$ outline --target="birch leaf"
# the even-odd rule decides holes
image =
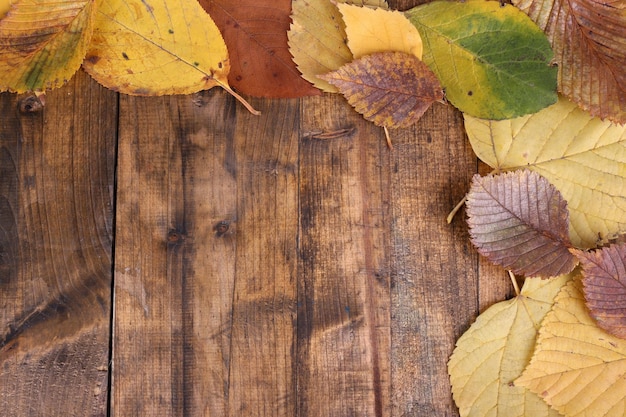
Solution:
[[[550,405],[567,417],[601,416],[606,417],[623,417],[626,412],[626,341],[610,335],[598,327],[588,313],[584,300],[580,280],[575,280],[564,286],[556,298],[553,308],[546,316],[542,323],[534,352],[529,365],[515,382],[516,386],[526,387],[541,397]]]
[[[475,175],[467,199],[468,222],[472,241],[480,253],[491,261],[520,275],[548,277],[569,273],[578,263],[577,259],[569,250],[571,246],[568,235],[568,219],[567,204],[558,191],[544,178],[532,171],[525,170],[485,177]]]
[[[414,56],[400,52],[382,52],[363,57],[343,66],[338,70],[319,77],[338,87],[352,106],[368,120],[373,121],[376,125],[394,128],[406,127],[415,123],[423,114],[433,102],[443,98],[443,93],[438,80],[425,64]]]
[[[219,85],[230,91],[227,81],[229,66],[227,48],[216,25],[196,1],[169,2],[165,0],[103,0],[98,12],[92,44],[84,63],[85,70],[101,84],[113,90],[132,95],[155,95],[188,94]]]
[[[531,358],[537,333],[541,322],[550,309],[561,287],[571,279],[568,274],[547,280],[536,278],[527,278],[519,296],[512,299],[495,304],[479,315],[476,321],[459,339],[448,364],[453,396],[462,417],[482,417],[487,415],[501,417],[556,417],[561,414],[552,409],[535,394],[524,388],[511,384],[515,379],[519,377]]]
[[[321,90],[329,92],[338,92],[336,88],[317,76],[339,69],[342,66],[352,61],[353,57],[347,45],[347,36],[341,14],[335,4],[329,0],[292,0],[292,22],[288,35],[289,49],[298,68],[303,78]],[[387,8],[386,2],[382,0],[371,0],[351,1],[340,0],[336,2]]]
[[[289,52],[287,40],[287,32],[290,24],[291,0],[198,0],[203,7],[215,21],[223,36],[229,52],[231,69],[228,76],[229,84],[242,93],[259,97],[297,97],[308,95],[320,94],[320,91],[302,78],[293,61]]]
[[[556,102],[556,69],[549,64],[553,54],[545,34],[523,13],[516,8],[496,1],[472,0],[464,2],[437,1],[416,7],[405,13],[418,30],[424,43],[424,54],[423,59],[440,79],[449,101],[463,112],[486,119],[505,119],[535,112]]]
[[[420,60],[422,57],[422,40],[417,30],[403,14],[397,11],[387,10],[380,8],[376,9],[354,5],[338,3],[338,7],[346,27],[348,46],[355,59],[378,52],[392,51],[403,52],[414,55]]]
[[[532,18],[547,35],[555,52],[555,61],[558,65],[558,77],[559,91],[595,116],[612,120],[622,124],[626,122],[626,41],[626,3],[622,0],[514,0],[513,3]]]
[[[51,1],[17,0],[9,3],[8,13],[0,20],[0,91],[24,92],[29,91],[43,91],[47,89],[58,88],[68,81],[80,67],[91,39],[96,5],[94,0],[78,1]],[[7,10],[7,2],[3,2],[2,8]]]
[[[465,115],[465,125],[471,145],[479,158],[497,170],[530,169],[539,173],[558,189],[567,201],[570,214],[570,238],[574,246],[581,248],[591,248],[621,232],[626,231],[626,126],[619,126],[590,116],[562,97],[558,103],[535,114],[510,120],[496,121],[481,120]]]
[[[592,316],[600,327],[609,333],[622,339],[626,339],[626,243],[610,246],[591,252],[576,252],[580,260],[585,278],[583,282],[586,302]]]

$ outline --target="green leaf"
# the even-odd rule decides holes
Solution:
[[[553,54],[546,36],[524,13],[510,5],[502,5],[496,1],[471,0],[463,3],[438,1],[414,8],[406,12],[408,18],[416,26],[422,37],[424,45],[423,61],[436,73],[445,89],[448,100],[460,110],[476,117],[499,120],[536,112],[557,101],[557,69],[549,64]]]

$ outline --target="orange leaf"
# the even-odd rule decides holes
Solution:
[[[419,119],[433,102],[443,99],[443,91],[436,77],[424,63],[414,56],[403,52],[382,52],[369,55],[349,63],[334,71],[320,77],[338,88],[352,106],[368,120],[373,121],[376,125],[394,128],[400,128],[412,125]]]
[[[296,97],[322,94],[319,90],[302,78],[293,61],[289,51],[287,34],[290,24],[291,0],[199,0],[200,4],[211,16],[220,30],[228,48],[231,68],[228,79],[230,85],[244,94],[260,97]]]
[[[555,54],[555,61],[558,65],[558,74],[559,90],[573,101],[593,115],[621,123],[626,123],[626,40],[626,3],[622,0],[513,0],[514,4],[531,17],[548,36]]]
[[[626,339],[626,244],[622,243],[604,248],[593,252],[587,252],[577,251],[576,255],[579,257],[583,270],[584,278],[583,283],[586,302],[592,316],[597,322],[598,326],[615,336]]]

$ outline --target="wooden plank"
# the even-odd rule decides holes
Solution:
[[[290,417],[295,415],[296,393],[293,356],[295,349],[298,216],[298,136],[300,109],[298,100],[258,100],[252,103],[262,112],[262,116],[254,116],[244,111],[238,111],[234,140],[237,172],[236,177],[237,212],[236,237],[237,248],[235,286],[232,321],[229,399],[229,416],[263,416]]]
[[[294,330],[297,215],[296,159],[297,155],[297,101],[268,101],[262,117],[253,117],[218,89],[194,96],[153,99],[123,97],[121,103],[115,293],[113,416],[232,416],[293,415],[295,401],[290,353]]]
[[[302,114],[302,142],[300,154],[300,261],[298,297],[298,366],[297,375],[299,416],[389,416],[390,406],[390,275],[388,249],[386,242],[388,227],[389,151],[386,147],[382,130],[362,118],[339,96],[305,99]]]
[[[4,416],[106,416],[109,347],[113,201],[117,95],[100,87],[80,71],[66,87],[48,93],[44,111],[18,114],[19,97],[8,94],[0,95],[0,290],[0,320],[2,332],[0,338],[0,407]]]
[[[471,177],[476,171],[476,159],[464,135],[461,115],[451,107],[438,104],[431,108],[414,128],[400,131],[395,136],[395,149],[392,155],[393,172],[391,184],[392,252],[392,366],[393,416],[453,416],[459,413],[452,401],[447,372],[447,362],[456,340],[469,325],[477,312],[478,260],[470,242],[463,214],[459,212],[450,226],[446,222],[446,216],[467,191]]]

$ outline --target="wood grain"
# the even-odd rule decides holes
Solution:
[[[0,170],[0,273],[1,302],[0,311],[1,332],[0,339],[0,407],[4,416],[64,416],[68,415],[105,416],[106,412],[109,349],[110,293],[112,244],[113,197],[117,95],[103,89],[80,72],[69,85],[48,95],[45,110],[32,113],[18,113],[21,97],[5,94],[0,95]]]

